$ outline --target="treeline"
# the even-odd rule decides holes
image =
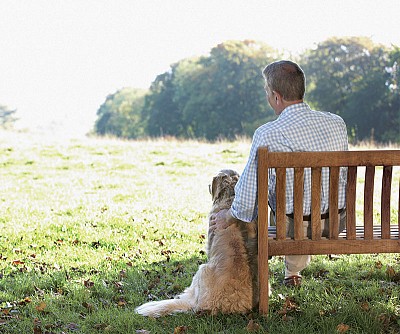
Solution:
[[[349,137],[352,142],[368,139],[372,139],[378,142],[387,142],[400,143],[400,77],[399,73],[400,59],[400,47],[394,46],[389,48],[373,43],[369,38],[359,37],[331,38],[317,45],[316,49],[308,50],[298,57],[288,57],[264,43],[249,40],[241,41],[227,41],[212,48],[209,55],[182,60],[172,65],[168,71],[156,77],[148,91],[129,88],[122,89],[108,96],[97,112],[97,119],[95,123],[95,133],[126,138],[172,136],[182,138],[200,138],[211,140],[222,138],[233,139],[239,136],[251,136],[256,128],[266,122],[277,118],[265,99],[264,84],[261,71],[269,63],[278,59],[291,58],[300,64],[306,73],[307,81],[306,101],[312,108],[333,112],[343,117],[348,127]]]

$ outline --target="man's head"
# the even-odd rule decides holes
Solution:
[[[304,73],[300,66],[293,62],[284,60],[274,62],[265,67],[263,71],[263,75],[265,79],[265,88],[268,98],[268,102],[278,115],[281,111],[289,105],[296,103],[302,102],[305,92],[305,83],[306,81]]]

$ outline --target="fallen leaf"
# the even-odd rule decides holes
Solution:
[[[376,263],[375,261],[375,268],[379,269],[383,268],[381,267],[383,266],[381,261],[377,261]]]
[[[33,333],[36,334],[42,334],[41,323],[41,321],[37,318],[34,319],[34,324]]]
[[[75,323],[70,323],[66,325],[65,328],[72,331],[76,331],[79,330],[79,325]]]
[[[90,312],[92,312],[94,308],[93,304],[85,302],[84,303],[83,301],[82,306],[88,310]]]
[[[35,286],[34,287],[35,291],[41,296],[43,296],[45,294],[44,290],[41,289]]]
[[[387,274],[389,278],[393,278],[395,275],[396,274],[394,268],[391,266],[387,266],[386,273]]]
[[[94,286],[94,282],[89,280],[84,280],[84,285],[85,287],[90,288]]]
[[[124,288],[123,287],[123,282],[114,282],[115,287],[118,289]]]
[[[135,333],[138,334],[150,334],[150,332],[146,330],[136,330]]]
[[[20,305],[25,305],[31,302],[31,299],[28,297],[25,298],[18,303]]]
[[[342,323],[337,326],[337,331],[340,333],[344,333],[350,329],[350,326]]]
[[[44,311],[47,306],[45,302],[42,302],[38,304],[35,308],[37,311],[42,312]]]
[[[19,260],[16,260],[12,261],[12,263],[14,266],[23,265],[24,263],[24,262]]]
[[[124,299],[120,299],[117,305],[119,306],[117,307],[123,307],[127,305],[127,303]]]
[[[177,326],[179,327],[175,327],[174,332],[174,334],[185,333],[186,333],[186,331],[190,328],[187,326]]]
[[[109,325],[105,323],[100,323],[102,324],[98,324],[94,325],[94,328],[98,330],[104,330],[109,327]]]
[[[387,315],[383,313],[378,316],[379,321],[385,326],[388,326],[389,325],[391,320],[390,316]]]
[[[251,319],[247,325],[246,328],[247,331],[252,332],[258,331],[260,329],[260,325],[257,323],[252,319]]]
[[[365,301],[360,304],[361,308],[365,311],[369,311],[370,307],[368,302]]]

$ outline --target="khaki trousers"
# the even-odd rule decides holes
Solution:
[[[300,276],[300,272],[309,265],[311,259],[311,255],[286,255],[285,258],[285,278],[295,275]],[[286,217],[286,229],[287,237],[294,238],[294,221],[291,217]],[[345,229],[346,225],[346,210],[344,210],[338,215],[339,221],[339,233]],[[323,237],[327,237],[329,234],[329,218],[321,220],[321,228]],[[303,221],[304,236],[311,237],[311,221]],[[272,210],[270,212],[270,223],[272,226],[276,226],[275,216]]]

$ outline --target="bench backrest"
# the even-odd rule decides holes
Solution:
[[[389,239],[398,238],[398,233],[392,235],[391,228],[391,203],[393,166],[400,166],[400,150],[329,152],[268,152],[267,148],[262,147],[258,152],[258,188],[259,226],[267,235],[268,219],[268,168],[276,168],[276,195],[277,199],[276,218],[276,234],[272,240],[290,241],[301,241],[305,239],[303,235],[303,210],[304,168],[311,168],[311,216],[312,236],[309,240],[316,241],[321,240],[321,226],[320,221],[321,171],[323,167],[328,167],[330,180],[329,207],[331,212],[338,212],[338,193],[339,171],[340,167],[347,167],[347,178],[346,201],[347,221],[345,233],[339,239],[358,240],[362,237],[365,241],[374,239],[374,224],[380,224],[381,239]],[[286,214],[285,210],[286,168],[294,168],[294,219],[295,231],[294,240],[287,240],[286,235]],[[357,167],[365,167],[365,180],[363,192],[363,221],[364,235],[360,236],[357,231],[356,213],[357,187]],[[380,221],[374,221],[373,205],[375,186],[375,172],[378,166],[382,166],[382,181],[380,193],[381,210]],[[326,239],[333,240],[339,240],[338,215],[330,215],[330,236]],[[294,249],[274,250],[274,254],[269,255],[303,254],[302,250]],[[400,211],[398,206],[397,209],[396,225],[399,224]],[[352,253],[357,251],[342,249],[340,253]],[[400,185],[397,183],[397,206],[399,196]],[[381,250],[389,252],[390,248]],[[281,251],[282,254],[275,253]]]

